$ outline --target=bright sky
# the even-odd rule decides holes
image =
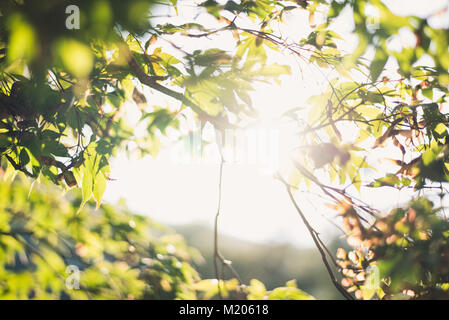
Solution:
[[[192,163],[182,163],[176,157],[176,147],[166,146],[155,160],[150,157],[146,157],[140,160],[119,155],[112,163],[112,178],[117,180],[109,183],[105,196],[106,201],[114,203],[120,198],[125,198],[130,208],[140,213],[145,214],[161,222],[173,224],[185,224],[198,222],[212,226],[217,209],[219,166],[218,158],[211,156],[207,161]],[[312,245],[312,241],[290,201],[284,186],[273,178],[263,165],[226,163],[224,167],[220,232],[251,241],[286,241],[303,246]],[[301,70],[294,57],[271,57],[291,66],[294,75],[282,78],[282,85],[257,85],[252,97],[254,106],[259,110],[262,121],[269,123],[289,108],[301,106],[310,95],[317,94],[326,87],[326,83],[321,75],[315,69],[303,64]],[[313,195],[303,196],[298,193],[298,202],[316,229],[324,235],[324,239],[330,239],[325,235],[338,234],[338,229],[327,220],[333,218],[331,210],[322,203],[321,199]],[[369,189],[369,197],[366,190],[362,191],[362,198],[377,208],[388,208],[409,198],[411,193],[388,188],[384,189]],[[390,4],[395,13],[425,15],[443,7],[447,0],[433,1],[431,6],[428,1],[390,0],[385,2]],[[300,11],[287,17],[287,24],[280,27],[283,35],[299,40],[309,28],[307,16]],[[195,39],[181,40],[184,48],[189,51],[207,46],[225,48],[233,43],[229,34],[210,41]],[[348,19],[341,19],[334,27],[345,37],[344,47],[349,53],[356,44],[347,33],[351,31],[352,26],[347,23]],[[157,98],[146,90],[152,104],[166,105],[166,98]],[[126,110],[131,122],[139,119],[131,104]],[[174,18],[171,23],[182,23],[190,18],[186,16]],[[350,136],[351,132],[348,128],[345,133]],[[194,17],[193,6],[190,13]],[[187,4],[183,11],[190,8]]]

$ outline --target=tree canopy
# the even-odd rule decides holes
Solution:
[[[79,10],[79,28],[68,28],[66,22],[74,12],[65,12],[71,2],[51,0],[43,2],[7,0],[0,7],[0,154],[4,166],[37,180],[49,180],[65,189],[80,187],[79,211],[93,198],[103,214],[98,223],[92,213],[91,229],[79,237],[96,238],[96,228],[109,228],[108,233],[123,237],[120,230],[135,230],[114,215],[108,218],[109,206],[100,206],[110,175],[109,160],[120,150],[157,156],[161,138],[169,128],[177,130],[190,114],[203,125],[210,123],[219,135],[227,129],[244,127],[257,117],[257,106],[252,104],[251,95],[256,82],[276,84],[281,76],[290,74],[291,67],[270,59],[274,53],[292,56],[316,69],[328,89],[309,98],[304,106],[294,106],[283,116],[296,124],[298,139],[289,164],[275,175],[285,185],[289,196],[317,246],[333,283],[346,298],[408,298],[447,297],[449,274],[447,269],[449,228],[443,209],[433,205],[438,198],[443,202],[449,177],[448,91],[449,87],[449,34],[447,25],[438,24],[438,17],[447,13],[447,7],[426,17],[408,16],[392,12],[387,1],[374,0],[216,1],[193,2],[136,0],[126,1],[93,0],[73,2]],[[295,199],[295,190],[320,192],[338,218],[354,251],[330,253]],[[386,214],[366,204],[358,195],[361,189],[381,188],[412,189],[422,197],[430,197],[434,202],[421,198]],[[277,27],[294,11],[306,12],[311,31],[301,39],[285,39]],[[357,44],[351,53],[341,49],[344,40],[335,26],[340,19],[350,19],[353,26],[352,36]],[[123,112],[131,103],[137,105],[145,134],[138,134],[127,122]],[[194,273],[187,264],[183,275],[170,277],[168,294],[176,297],[176,288],[195,278]],[[191,5],[205,18],[179,24],[173,23]],[[396,166],[391,172],[370,157],[378,148],[385,148],[390,155],[380,157]],[[211,47],[187,51],[182,46],[183,41],[207,38]],[[153,105],[142,92],[147,90],[168,100],[167,106]],[[225,33],[235,41],[231,50],[213,40]],[[55,242],[36,225],[33,230],[39,241]],[[159,17],[160,7],[170,7],[173,16]],[[48,212],[33,211],[33,219],[45,220]],[[69,226],[70,215],[62,213],[58,224]],[[370,286],[373,268],[381,280]],[[128,288],[123,292],[141,297],[133,291],[142,284],[136,282],[136,288]],[[344,274],[341,283],[335,273],[335,269]],[[112,288],[103,295],[117,297]],[[23,244],[30,245],[26,235],[21,234]],[[185,263],[174,257],[169,263]],[[84,212],[76,220],[85,218]]]

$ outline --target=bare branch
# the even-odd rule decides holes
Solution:
[[[351,300],[355,300],[341,285],[336,278],[329,263],[327,259],[326,252],[330,252],[328,250],[323,248],[323,242],[319,239],[318,234],[310,224],[300,208],[299,207],[293,195],[290,186],[278,173],[277,177],[285,186],[289,196],[296,210],[300,216],[304,224],[308,230],[316,246],[320,253],[323,262],[330,277],[332,282],[336,288],[346,299]]]

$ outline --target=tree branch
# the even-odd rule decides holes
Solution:
[[[184,94],[178,92],[164,86],[158,83],[157,81],[167,79],[167,77],[153,76],[146,74],[139,65],[135,59],[132,53],[127,44],[123,42],[123,43],[120,47],[120,52],[125,58],[134,74],[142,84],[144,84],[151,88],[156,90],[181,102],[185,105],[189,107],[200,116],[201,116],[202,120],[211,122],[212,124],[217,125],[218,123],[225,124],[226,127],[233,127],[229,123],[224,116],[211,116],[206,112],[196,103],[187,98]]]
[[[300,216],[304,224],[308,230],[316,246],[320,253],[323,262],[330,277],[332,282],[338,291],[348,300],[355,300],[341,285],[336,278],[328,261],[326,255],[325,249],[323,249],[321,239],[319,239],[318,234],[310,224],[300,208],[299,207],[295,200],[290,187],[288,183],[278,174],[277,177],[285,186],[287,190],[289,196],[296,210]]]

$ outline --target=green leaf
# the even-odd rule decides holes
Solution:
[[[248,291],[248,295],[247,299],[250,300],[259,300],[263,299],[266,294],[266,288],[264,284],[260,281],[256,279],[251,279],[250,284],[247,289]]]
[[[430,164],[431,162],[435,160],[437,155],[434,151],[435,150],[430,149],[426,151],[422,154],[423,165],[424,164],[426,166]]]
[[[269,301],[270,300],[313,300],[314,298],[300,289],[292,287],[278,287],[280,288],[275,288],[268,296]]]
[[[93,185],[92,173],[89,171],[85,171],[83,176],[82,187],[82,202],[80,208],[81,209],[82,209],[87,201],[92,197]]]
[[[86,76],[90,73],[93,66],[94,61],[92,52],[88,46],[81,42],[73,40],[63,39],[59,44],[58,48],[60,57],[63,62],[65,66],[74,76],[82,78]]]
[[[170,0],[170,1],[172,4],[176,12],[176,14],[178,14],[177,1],[178,0]]]
[[[388,55],[387,54],[382,48],[378,48],[376,51],[374,58],[370,65],[370,72],[371,80],[376,82],[378,78],[382,72],[385,65],[388,59]]]
[[[427,98],[431,100],[433,100],[433,88],[425,88],[427,89],[422,89],[421,91],[423,95]]]
[[[93,195],[96,201],[96,208],[98,209],[101,203],[103,195],[105,191],[107,183],[107,181],[103,173],[101,171],[96,177],[94,182]]]
[[[291,74],[291,70],[289,66],[285,65],[280,65],[276,63],[272,64],[263,68],[259,73],[260,74],[264,76],[268,76],[273,77],[278,76],[284,74]]]
[[[440,135],[442,135],[442,134],[447,132],[447,127],[442,123],[438,123],[435,127],[434,131]]]
[[[43,145],[43,152],[46,154],[51,154],[55,156],[64,157],[69,157],[69,155],[66,147],[62,144],[55,140],[45,140],[44,144]]]
[[[24,148],[22,148],[22,149],[19,156],[19,162],[20,166],[24,167],[25,166],[29,163],[30,159],[30,158],[26,149]]]

